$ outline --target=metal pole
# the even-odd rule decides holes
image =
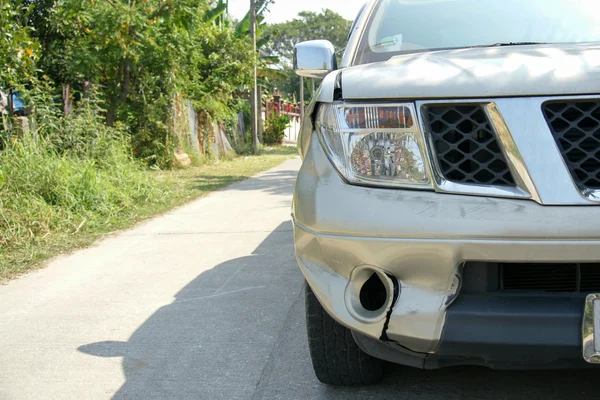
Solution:
[[[250,34],[253,45],[253,83],[251,99],[252,140],[253,144],[253,153],[258,154],[258,136],[257,93],[257,68],[256,45],[256,0],[250,0],[250,17],[251,21],[250,30]]]

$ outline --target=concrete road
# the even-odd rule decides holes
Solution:
[[[381,385],[357,389],[329,388],[317,382],[311,370],[304,328],[303,279],[294,262],[290,213],[292,190],[299,161],[294,159],[273,170],[219,192],[101,242],[94,247],[54,260],[47,268],[0,287],[0,399],[347,399],[567,399],[598,398],[597,371],[521,372],[495,372],[480,368],[458,368],[429,372],[394,367]]]

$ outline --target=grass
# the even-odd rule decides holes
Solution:
[[[106,234],[127,228],[142,220],[159,214],[235,182],[240,181],[275,166],[298,154],[294,147],[264,148],[258,156],[239,156],[221,162],[167,171],[146,171],[132,161],[120,159],[120,151],[111,152],[114,140],[104,148],[98,144],[101,140],[95,142],[91,148],[103,150],[101,154],[84,157],[68,153],[60,154],[39,149],[40,145],[28,144],[0,152],[0,281],[9,279],[37,267],[43,266],[43,262],[56,255],[89,245]]]
[[[266,147],[262,149],[260,154],[256,156],[239,156],[232,159],[215,164],[207,164],[202,166],[169,171],[154,172],[156,178],[166,183],[170,189],[171,208],[201,196],[252,176],[260,172],[271,168],[298,154],[296,147],[281,146],[279,147]]]

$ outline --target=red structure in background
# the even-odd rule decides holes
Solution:
[[[270,114],[274,112],[283,114],[289,116],[292,121],[297,120],[295,121],[300,122],[301,112],[301,107],[300,103],[294,103],[282,100],[279,90],[275,89],[272,99],[267,99],[264,104],[265,120],[268,120]]]

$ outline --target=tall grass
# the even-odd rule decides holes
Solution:
[[[63,118],[52,102],[37,98],[34,129],[27,133],[18,134],[18,130],[0,131],[0,280],[18,275],[51,256],[89,244],[106,233],[127,227],[143,218],[151,216],[274,166],[295,154],[295,150],[290,148],[264,149],[262,155],[228,160],[221,158],[219,163],[206,159],[202,166],[166,171],[149,171],[146,165],[132,156],[129,132],[122,126],[109,127],[104,124],[101,107],[92,100],[84,100],[73,114]]]
[[[118,127],[109,127],[103,124],[93,104],[87,104],[67,118],[52,119],[51,130],[48,125],[39,127],[36,131],[3,140],[3,148],[0,152],[0,267],[18,272],[22,267],[54,251],[52,247],[61,246],[61,239],[85,232],[108,231],[111,226],[119,227],[119,219],[136,211],[136,207],[147,202],[161,202],[163,191],[159,183],[145,172],[143,167],[131,157],[127,132]]]

